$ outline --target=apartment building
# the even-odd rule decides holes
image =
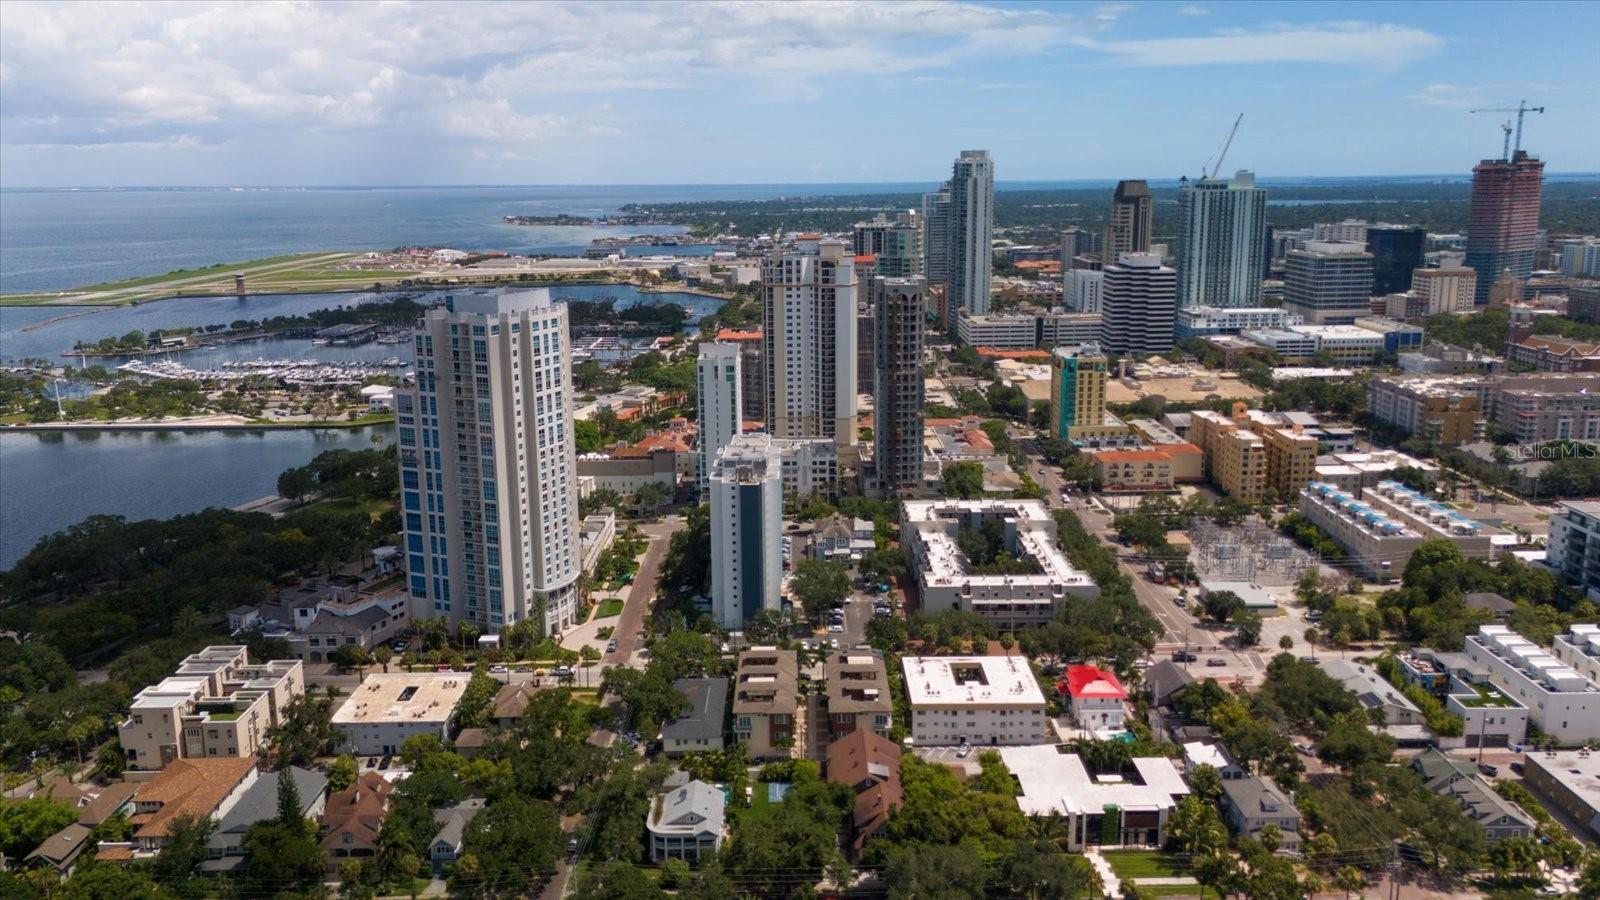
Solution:
[[[710,474],[718,455],[724,447],[742,432],[744,404],[740,346],[732,343],[707,342],[699,345],[696,366],[697,385],[698,492],[702,502],[708,498]]]
[[[1233,308],[1209,306],[1181,307],[1177,312],[1174,334],[1176,340],[1181,342],[1190,338],[1220,335],[1236,335],[1246,330],[1282,329],[1292,325],[1303,324],[1304,320],[1300,315],[1278,307],[1253,307]]]
[[[798,719],[798,666],[795,652],[768,646],[750,648],[740,655],[734,686],[733,713],[735,739],[746,745],[747,753],[752,760],[791,758],[799,741],[803,725]]]
[[[133,800],[133,810],[128,819],[134,831],[128,842],[102,842],[99,851],[122,859],[148,859],[156,856],[167,843],[173,824],[182,817],[218,823],[236,808],[260,776],[256,757],[224,759],[198,758],[176,760],[140,787]]]
[[[1547,565],[1569,583],[1592,598],[1600,597],[1600,501],[1587,500],[1579,501],[1559,501],[1556,514],[1551,518],[1548,545]]]
[[[1179,195],[1179,233],[1176,251],[1178,261],[1176,298],[1179,306],[1259,307],[1262,281],[1266,268],[1266,190],[1255,185],[1254,174],[1240,169],[1232,178],[1206,177],[1181,185]]]
[[[1368,578],[1385,583],[1399,577],[1412,553],[1426,540],[1421,534],[1358,500],[1351,494],[1325,482],[1312,482],[1301,494],[1300,512],[1311,522],[1329,534]]]
[[[1528,754],[1526,758],[1525,782],[1536,794],[1548,800],[1563,811],[1570,820],[1581,824],[1590,839],[1600,839],[1600,754],[1585,749],[1545,754]]]
[[[828,437],[841,445],[855,444],[858,363],[857,340],[858,285],[851,248],[842,242],[805,233],[790,247],[777,249],[763,260],[761,289],[764,309],[763,356],[766,369],[766,421],[768,433],[779,439]]]
[[[1113,449],[1089,451],[1100,490],[1110,493],[1145,493],[1171,491],[1174,483],[1172,455],[1164,448],[1121,450]]]
[[[1430,540],[1446,540],[1455,545],[1466,559],[1489,559],[1493,554],[1491,536],[1500,532],[1414,490],[1396,481],[1385,480],[1364,490],[1361,498],[1376,510],[1404,524]]]
[[[1485,428],[1481,403],[1482,379],[1476,376],[1428,376],[1424,377],[1375,377],[1368,381],[1368,410],[1375,419],[1442,447],[1456,446],[1482,439]]]
[[[1600,344],[1574,340],[1547,335],[1528,335],[1516,340],[1507,340],[1506,349],[1507,362],[1514,366],[1529,368],[1538,372],[1600,372]]]
[[[886,496],[901,496],[920,489],[923,482],[923,440],[924,406],[923,337],[926,282],[920,277],[899,279],[875,278],[872,283],[873,306],[875,315],[874,438],[873,464],[879,490]]]
[[[1042,501],[993,499],[974,500],[942,499],[903,502],[901,541],[907,555],[908,571],[916,574],[922,611],[932,613],[951,608],[975,613],[1005,629],[1048,623],[1060,606],[1075,597],[1090,598],[1098,596],[1098,588],[1086,573],[1076,570],[1055,545],[1056,523]],[[1032,573],[994,571],[967,557],[958,544],[964,531],[997,531],[1003,542],[1002,550],[1013,560],[1031,562]]]
[[[1475,300],[1477,292],[1477,272],[1469,268],[1456,266],[1440,268],[1418,268],[1412,274],[1411,292],[1421,297],[1422,315],[1434,315],[1442,313],[1470,313],[1476,311]]]
[[[1248,418],[1233,418],[1208,410],[1192,411],[1189,440],[1201,449],[1205,457],[1206,474],[1213,484],[1225,494],[1248,504],[1260,503],[1266,485],[1266,445],[1263,438],[1247,427]]]
[[[858,731],[866,730],[887,738],[892,722],[893,701],[884,660],[877,652],[865,648],[830,653],[824,664],[828,734],[819,739],[834,741]]]
[[[1092,342],[1076,346],[1055,348],[1051,356],[1051,379],[1049,405],[1050,435],[1059,439],[1070,440],[1083,436],[1088,430],[1105,425],[1105,401],[1109,371],[1108,360],[1098,344]]]
[[[1282,427],[1269,417],[1252,415],[1249,420],[1249,427],[1262,438],[1265,452],[1265,488],[1279,492],[1283,497],[1292,497],[1314,478],[1319,446],[1318,440],[1298,426]]]
[[[1464,724],[1461,743],[1468,748],[1513,746],[1525,742],[1528,719],[1527,708],[1493,684],[1487,669],[1474,663],[1463,653],[1418,649],[1397,655],[1403,679],[1409,683],[1418,685],[1444,701],[1447,710],[1461,718]]]
[[[346,751],[360,755],[389,755],[397,752],[408,738],[427,734],[448,741],[456,708],[466,690],[469,674],[449,672],[393,672],[369,674],[332,716],[332,726],[342,735],[341,745]]]
[[[1530,723],[1563,746],[1578,746],[1600,739],[1600,685],[1571,665],[1503,625],[1485,625],[1464,640],[1464,652],[1472,663],[1487,669],[1491,682],[1527,707]],[[1594,630],[1579,631],[1576,626],[1561,649],[1570,660],[1580,653],[1586,657],[1594,646]]]
[[[715,460],[707,482],[711,533],[711,584],[712,614],[721,629],[739,630],[759,611],[779,608],[782,573],[781,541],[783,504],[782,453],[767,434],[751,434],[734,437]]]
[[[1022,349],[1074,344],[1097,340],[1102,323],[1100,311],[1047,311],[977,314],[959,313],[955,322],[957,338],[963,345],[1004,349]]]
[[[1487,419],[1515,436],[1518,443],[1526,444],[1562,440],[1600,440],[1600,373],[1560,375],[1511,375],[1496,377],[1488,386]]]
[[[1382,481],[1392,479],[1397,469],[1414,468],[1430,478],[1438,476],[1438,465],[1392,450],[1376,450],[1369,452],[1335,452],[1318,457],[1313,480],[1331,485],[1339,490],[1358,496],[1366,489]]]
[[[282,660],[252,664],[243,645],[216,645],[184,658],[173,675],[140,691],[131,699],[128,717],[118,724],[119,741],[129,770],[160,770],[175,760],[214,757],[253,758],[267,742],[269,729],[279,724],[290,701],[304,694],[304,666],[300,660]]]
[[[1025,656],[978,656],[924,657],[904,656],[902,664],[911,717],[912,740],[916,746],[982,746],[1043,744],[1051,740],[1046,702]]]
[[[988,313],[990,305],[994,211],[994,163],[987,150],[963,150],[953,163],[951,177],[948,183],[949,199],[945,246],[947,252],[946,275],[948,304],[953,308],[976,314]]]
[[[1153,448],[1165,454],[1168,459],[1170,476],[1172,483],[1191,483],[1204,480],[1204,454],[1201,448],[1186,440],[1170,427],[1150,419],[1132,419],[1127,422],[1130,429]],[[1184,413],[1184,422],[1190,421]]]

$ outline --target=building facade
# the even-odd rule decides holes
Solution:
[[[752,647],[740,655],[733,698],[733,727],[736,740],[746,745],[747,753],[752,760],[787,758],[793,755],[798,726],[796,718],[799,707],[797,658],[795,652],[771,647]]]
[[[570,415],[573,404],[567,305],[554,302],[547,289],[458,292],[421,316],[414,335],[416,385],[396,396],[403,523],[414,616],[472,622],[490,632],[532,617],[549,633],[558,633],[574,623],[579,573],[578,499],[574,436]]]
[[[1368,381],[1368,409],[1375,419],[1440,446],[1455,446],[1480,439],[1484,431],[1483,411],[1480,405],[1481,379],[1469,377],[1378,377]]]
[[[1412,289],[1415,271],[1423,267],[1427,232],[1419,226],[1391,225],[1377,225],[1367,229],[1365,240],[1367,251],[1373,256],[1374,276],[1373,294],[1380,295],[1405,292]]]
[[[1299,315],[1309,324],[1351,324],[1355,318],[1371,313],[1370,298],[1373,292],[1373,255],[1366,251],[1364,244],[1352,242],[1313,241],[1287,255],[1285,263],[1285,309]]]
[[[1478,275],[1475,270],[1464,267],[1420,268],[1414,271],[1411,290],[1421,296],[1425,316],[1442,313],[1465,313],[1474,311]]]
[[[1047,703],[1024,656],[915,657],[906,656],[901,659],[911,718],[911,736],[915,746],[1002,746],[1040,744],[1048,741]]]
[[[874,466],[877,483],[885,496],[901,496],[921,488],[923,475],[924,380],[922,367],[925,281],[920,277],[873,279],[875,326]]]
[[[1477,271],[1477,305],[1485,305],[1489,299],[1489,289],[1502,272],[1508,270],[1518,279],[1525,280],[1532,274],[1538,234],[1544,163],[1518,149],[1510,160],[1484,160],[1474,167],[1466,246],[1465,265]]]
[[[1213,484],[1226,495],[1249,504],[1259,503],[1266,486],[1267,463],[1265,440],[1249,428],[1249,421],[1240,408],[1233,418],[1210,410],[1197,410],[1191,413],[1188,440],[1201,449],[1204,455],[1206,475]]]
[[[1063,269],[1063,302],[1067,310],[1082,313],[1101,313],[1104,274],[1102,270],[1078,269]]]
[[[1530,723],[1562,746],[1581,746],[1600,739],[1600,685],[1592,679],[1593,669],[1588,675],[1557,656],[1558,648],[1549,652],[1503,625],[1484,625],[1464,640],[1464,652],[1473,664],[1486,669],[1492,682],[1527,708]],[[1566,646],[1569,655],[1575,649],[1587,658],[1594,633],[1578,631],[1583,626],[1575,626]]]
[[[915,209],[896,212],[892,219],[881,213],[869,222],[855,224],[853,233],[853,255],[875,257],[875,275],[887,278],[913,278],[922,276],[924,264],[923,225],[920,214]],[[864,284],[866,279],[858,273],[858,279]]]
[[[176,759],[227,757],[250,758],[267,745],[269,730],[280,723],[291,700],[304,694],[304,666],[300,660],[281,660],[251,664],[245,646],[220,645],[208,647],[183,659],[173,675],[140,690],[130,701],[128,717],[118,724],[119,741],[129,770],[160,770]]]
[[[992,269],[994,181],[993,162],[987,150],[966,150],[955,160],[949,185],[950,194],[948,235],[947,300],[951,308],[978,314],[989,312]]]
[[[1563,500],[1558,503],[1556,514],[1551,517],[1547,561],[1548,566],[1570,584],[1592,598],[1600,598],[1600,501],[1588,500]]]
[[[1124,180],[1118,182],[1113,194],[1103,247],[1103,259],[1106,264],[1115,264],[1124,253],[1147,253],[1150,249],[1153,221],[1152,198],[1146,180]]]
[[[1265,262],[1266,190],[1256,187],[1253,174],[1240,169],[1231,179],[1206,178],[1184,183],[1180,189],[1177,289],[1177,302],[1181,306],[1259,307]]]
[[[777,249],[763,261],[762,290],[764,313],[763,352],[767,375],[766,423],[768,432],[778,438],[829,437],[841,445],[855,444],[857,349],[857,286],[853,255],[844,243],[803,234],[793,247]]]
[[[1392,581],[1403,571],[1410,556],[1426,539],[1416,531],[1362,503],[1350,494],[1332,485],[1320,481],[1311,483],[1301,494],[1300,513],[1346,550],[1348,557],[1366,576],[1380,583]]]
[[[951,191],[949,183],[944,183],[939,191],[922,195],[923,265],[923,274],[930,285],[947,286],[950,246]]]
[[[740,631],[748,620],[763,609],[779,609],[782,569],[781,541],[783,504],[782,454],[767,435],[750,434],[733,439],[714,462],[709,479],[712,616],[721,628]]]
[[[1100,344],[1108,352],[1125,355],[1140,356],[1170,352],[1174,343],[1174,325],[1178,301],[1179,276],[1177,272],[1162,265],[1159,257],[1153,254],[1130,253],[1123,256],[1116,264],[1105,267],[1102,300]]]
[[[419,735],[435,736],[441,741],[448,740],[456,708],[465,692],[470,674],[454,672],[395,672],[369,674],[332,715],[332,726],[341,736],[341,749],[355,754],[384,756],[397,753],[406,740]]]
[[[1052,353],[1049,410],[1050,435],[1062,440],[1070,440],[1080,436],[1088,429],[1103,426],[1105,421],[1105,401],[1110,364],[1096,342],[1071,347],[1058,347]]]
[[[700,344],[696,365],[697,382],[698,493],[703,502],[708,496],[709,476],[718,455],[742,431],[743,415],[743,386],[740,348],[736,344],[710,342]]]
[[[1177,309],[1174,337],[1176,341],[1181,342],[1193,337],[1201,337],[1225,334],[1238,334],[1242,331],[1280,329],[1304,323],[1303,317],[1279,307],[1228,308],[1204,306],[1191,306]]]

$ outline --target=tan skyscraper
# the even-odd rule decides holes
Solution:
[[[1103,260],[1105,265],[1115,264],[1123,253],[1141,253],[1149,251],[1152,232],[1152,198],[1145,180],[1124,180],[1119,182],[1114,192],[1103,247]]]

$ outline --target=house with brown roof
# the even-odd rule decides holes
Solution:
[[[134,810],[129,819],[135,830],[131,841],[124,844],[102,844],[97,857],[103,860],[154,856],[164,844],[173,821],[185,815],[219,821],[231,811],[260,775],[254,758],[176,758],[138,790],[133,799]]]
[[[350,787],[329,797],[323,815],[325,833],[320,844],[327,856],[329,871],[337,871],[345,861],[352,859],[368,859],[377,855],[379,834],[388,811],[389,798],[394,789],[393,784],[374,771],[368,771],[357,778]]]
[[[768,646],[750,648],[741,655],[736,676],[733,706],[735,738],[746,745],[749,756],[752,760],[790,758],[797,742],[798,670],[796,653]]]
[[[493,702],[492,717],[495,724],[502,728],[514,728],[521,723],[526,708],[540,688],[529,682],[521,682],[513,684],[506,684],[499,689]]]
[[[886,825],[890,811],[902,803],[900,771],[901,749],[896,743],[867,729],[859,729],[829,744],[826,750],[827,780],[850,786],[856,795],[851,831],[853,848],[859,851],[867,839],[881,832]]]
[[[828,739],[835,740],[859,730],[868,730],[886,738],[892,722],[893,705],[884,661],[875,651],[860,649],[831,653],[825,662],[827,726],[829,730]]]

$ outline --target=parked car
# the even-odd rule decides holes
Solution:
[[[1306,743],[1295,743],[1294,747],[1296,751],[1305,756],[1313,756],[1315,752],[1314,747]]]
[[[1479,772],[1486,777],[1494,777],[1498,775],[1499,771],[1498,766],[1481,762],[1477,767]]]
[[[1172,661],[1177,662],[1195,662],[1198,658],[1194,653],[1186,651],[1175,651],[1171,656]]]
[[[1226,660],[1220,658],[1213,657],[1206,660],[1206,667],[1222,667],[1226,666]]]
[[[958,758],[965,759],[972,753],[972,746],[969,744],[962,744],[956,754]]]
[[[842,633],[844,629],[843,625],[837,622],[829,625],[827,630],[831,633]]]
[[[570,858],[576,858],[579,848],[579,844],[577,838],[570,838],[567,844],[567,853]]]
[[[606,648],[606,652],[616,652],[618,645],[617,640],[614,638],[608,641]]]
[[[506,674],[510,670],[504,665],[494,665],[489,668],[489,672],[492,674]]]
[[[1181,608],[1187,606],[1187,597],[1181,594],[1174,598],[1174,603]]]
[[[1511,771],[1519,775],[1524,774],[1524,764],[1520,762],[1514,762],[1509,765]]]

